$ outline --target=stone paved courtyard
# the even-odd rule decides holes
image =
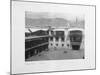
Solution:
[[[57,60],[70,59],[83,59],[84,57],[84,49],[78,50],[74,50],[63,48],[55,48],[57,49],[53,48],[51,48],[47,51],[44,51],[39,54],[35,56],[33,56],[26,60],[27,61],[31,61],[44,60]]]

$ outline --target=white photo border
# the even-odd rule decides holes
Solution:
[[[11,58],[11,64],[10,62],[11,68],[11,74],[18,74],[25,73],[23,74],[30,73],[35,73],[52,72],[66,71],[83,70],[96,69],[96,6],[94,5],[89,5],[73,4],[54,3],[44,2],[27,1],[11,1],[11,14],[10,12],[11,17],[10,21],[11,21],[11,51],[10,50]],[[65,60],[53,60],[39,61],[35,61],[26,63],[25,60],[25,52],[24,45],[25,37],[24,32],[25,24],[22,23],[25,23],[25,18],[23,17],[25,13],[25,11],[32,10],[30,11],[34,10],[35,6],[34,8],[31,8],[32,6],[37,5],[43,5],[43,4],[52,9],[51,7],[58,7],[65,8],[69,7],[74,9],[75,8],[84,8],[83,11],[88,13],[85,13],[86,17],[85,18],[85,41],[88,43],[85,43],[85,59]],[[72,10],[71,8],[70,12]],[[20,15],[20,16],[17,15],[21,14]],[[92,34],[89,33],[91,32]],[[89,10],[90,8],[90,12]],[[22,20],[23,22],[21,22]],[[87,49],[87,53],[86,51]],[[78,10],[79,12],[79,9]],[[87,11],[86,10],[87,8]],[[88,35],[90,36],[87,36]],[[21,50],[23,51],[20,51]]]

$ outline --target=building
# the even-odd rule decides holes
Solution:
[[[43,51],[46,51],[48,48],[49,41],[48,40],[49,36],[47,32],[48,31],[41,30],[40,30],[33,32],[31,30],[31,33],[27,32],[25,34],[25,59],[27,62],[27,59],[33,56],[37,55]],[[32,29],[28,29],[29,31]]]
[[[73,31],[74,31],[74,35],[76,30],[78,31],[78,30],[82,31],[82,37],[81,36],[80,38],[82,38],[82,44],[81,42],[80,45],[81,43],[80,47],[81,49],[84,48],[84,32],[82,28],[70,28],[72,29],[64,28],[57,28],[59,29],[54,29],[49,31],[50,38],[49,39],[49,48],[63,48],[72,49],[72,45],[70,37],[70,32]],[[76,37],[74,36],[73,35],[74,39],[75,39],[79,38],[79,37],[74,38]],[[75,44],[79,43],[80,42],[76,41]],[[78,36],[78,35],[77,34],[77,36]]]
[[[68,32],[68,30],[64,28],[60,28],[56,29],[53,29],[50,34],[50,31],[49,34],[50,35],[49,42],[49,48],[56,48],[54,47],[58,48],[61,47],[59,48],[64,47],[69,48],[68,37],[67,39],[68,34],[67,30]]]

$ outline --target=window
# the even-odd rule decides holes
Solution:
[[[60,40],[59,39],[59,37],[56,37],[56,41]]]
[[[54,33],[55,32],[51,31],[51,34],[54,35]]]
[[[53,41],[53,37],[50,37],[50,41]]]
[[[64,41],[64,37],[61,37],[61,41]]]
[[[51,42],[51,47],[53,45]]]
[[[58,44],[55,45],[58,46]]]
[[[66,45],[69,47],[69,44]]]
[[[70,41],[73,42],[81,42],[82,40],[82,32],[80,31],[71,31],[70,34]]]
[[[64,46],[64,44],[61,45]]]
[[[56,36],[64,36],[64,31],[56,31]]]

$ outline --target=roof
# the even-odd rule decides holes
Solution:
[[[72,28],[68,29],[68,31],[72,31],[77,30],[84,31],[84,29],[82,28]]]

